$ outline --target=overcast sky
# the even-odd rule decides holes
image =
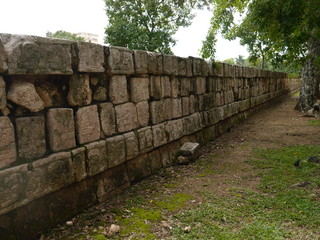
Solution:
[[[0,32],[5,33],[22,34],[44,36],[47,31],[54,32],[58,30],[65,30],[73,33],[84,32],[98,34],[100,43],[103,43],[104,31],[107,21],[104,9],[104,0],[0,0],[1,9],[0,18]],[[175,36],[177,43],[173,50],[175,54],[183,57],[192,56],[199,56],[199,50],[206,35],[210,19],[210,13],[206,11],[197,12],[197,16],[190,27],[186,28],[181,28]],[[223,40],[218,41],[216,56],[218,60],[223,60],[229,58],[234,58],[240,55],[248,56],[247,52],[245,47],[240,46],[237,41],[231,42]]]

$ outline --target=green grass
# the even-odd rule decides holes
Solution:
[[[317,120],[310,120],[308,123],[309,126],[320,126],[320,119],[315,119]]]

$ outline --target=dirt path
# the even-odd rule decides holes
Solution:
[[[61,226],[49,233],[45,239],[171,239],[186,239],[186,237],[179,237],[174,233],[188,234],[189,229],[182,221],[185,210],[191,212],[201,208],[202,204],[208,204],[207,195],[214,195],[214,199],[227,199],[235,194],[231,189],[239,189],[251,191],[257,191],[261,182],[261,175],[257,174],[257,169],[247,162],[252,158],[252,149],[274,148],[285,147],[291,145],[319,145],[320,135],[319,126],[310,126],[310,118],[303,117],[301,113],[294,111],[295,99],[289,96],[284,102],[256,114],[227,133],[202,148],[203,154],[196,162],[185,166],[177,166],[166,169],[157,175],[142,181],[105,204],[97,206],[76,217],[72,227]],[[279,238],[273,237],[271,239],[311,239],[320,235],[313,235],[309,238],[305,233],[307,229],[296,231],[302,235],[296,238],[291,236]],[[108,238],[108,231],[110,224],[120,225],[120,234]],[[216,237],[204,238],[200,237],[196,239],[233,239],[233,238]],[[190,219],[189,225],[195,228],[200,224]],[[237,223],[232,226],[232,231],[236,231],[241,226]],[[261,237],[252,239],[269,239]],[[239,201],[235,204],[245,204]],[[239,237],[235,239],[247,239]],[[211,199],[210,204],[215,201]],[[225,224],[224,219],[221,224]],[[202,226],[203,230],[207,229]]]

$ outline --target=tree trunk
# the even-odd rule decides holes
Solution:
[[[308,57],[306,61],[302,70],[302,82],[300,92],[300,96],[297,104],[295,108],[296,110],[305,111],[309,109],[313,106],[316,101],[317,97],[319,94],[319,85],[320,73],[319,69],[320,49],[320,39],[311,39],[308,43]]]

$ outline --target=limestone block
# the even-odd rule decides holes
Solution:
[[[150,96],[152,100],[159,100],[161,97],[161,77],[159,76],[151,76],[150,79]]]
[[[173,98],[172,101],[172,118],[178,118],[182,116],[182,109],[181,98]]]
[[[190,111],[190,102],[189,97],[182,97],[182,115],[184,116],[189,115]]]
[[[32,112],[36,112],[40,111],[44,109],[44,103],[36,91],[35,87],[32,83],[20,80],[13,80],[9,88],[7,99],[13,102],[18,105],[28,109],[28,110]]]
[[[16,155],[17,157],[16,151],[15,136],[14,129],[13,125],[8,117],[0,117],[0,169],[6,167],[7,167],[16,160]]]
[[[160,75],[158,74],[163,74],[163,55],[158,53],[148,52],[147,53],[147,57],[148,61],[147,65],[148,73],[151,74],[155,74]]]
[[[206,91],[206,78],[204,77],[197,77],[196,80],[196,94],[204,94]]]
[[[134,53],[134,59],[135,73],[138,74],[147,74],[148,72],[148,56],[146,51],[139,50],[135,50]]]
[[[116,117],[117,123],[117,127],[119,132],[126,132],[139,127],[139,122],[138,120],[136,107],[133,103],[129,102],[130,103],[127,103],[115,106]]]
[[[20,158],[28,159],[39,158],[43,156],[46,152],[45,128],[45,120],[43,116],[33,116],[35,117],[30,117],[16,118],[16,129],[18,144],[18,154]]]
[[[162,168],[162,164],[161,157],[159,150],[155,150],[153,151],[149,153],[148,152],[148,157],[150,165],[151,171],[154,172],[155,172]]]
[[[150,166],[148,162],[148,157],[147,153],[136,158],[126,162],[126,166],[127,166],[129,180],[130,182],[134,182],[139,180],[151,174],[151,171]]]
[[[240,113],[242,111],[244,111],[250,108],[250,99],[248,99],[246,100],[240,101],[239,104],[239,109]]]
[[[133,74],[134,72],[133,52],[130,50],[126,48],[120,47],[115,47],[111,46],[107,48],[107,72],[113,74]]]
[[[181,76],[186,76],[187,74],[187,59],[185,58],[178,57],[178,75]]]
[[[131,78],[130,81],[131,99],[132,102],[136,102],[145,101],[149,99],[149,78]]]
[[[68,103],[72,106],[81,106],[88,105],[91,103],[92,99],[92,92],[90,86],[89,74],[73,74],[70,79],[69,82]]]
[[[128,132],[130,133],[126,133],[123,135],[125,140],[126,148],[126,159],[128,160],[137,157],[139,154],[139,148],[138,139],[134,132]]]
[[[64,40],[22,35],[0,34],[5,50],[8,56],[8,74],[66,74],[68,75],[73,73],[71,66],[71,41]]]
[[[94,141],[100,139],[100,125],[99,116],[98,112],[97,105],[91,105],[85,107],[79,108],[77,112],[76,113],[76,121],[77,139],[80,145],[81,144],[82,144]]]
[[[183,120],[181,119],[176,119],[178,120],[173,120],[166,123],[165,127],[166,135],[167,133],[167,138],[168,142],[171,142],[180,138],[184,135],[184,127]]]
[[[106,139],[107,153],[108,164],[108,168],[112,168],[121,164],[125,162],[126,158],[126,151],[125,140],[123,135],[118,135],[120,136],[117,136]]]
[[[191,77],[194,76],[193,73],[193,62],[191,58],[187,58],[186,62],[187,60],[187,77]]]
[[[8,70],[7,61],[7,56],[5,52],[4,46],[0,35],[0,73],[6,72]]]
[[[189,102],[190,112],[191,114],[197,111],[198,111],[197,100],[197,98],[193,95],[192,94],[189,98]]]
[[[100,121],[101,125],[102,135],[104,136],[108,136],[112,135],[116,133],[116,126],[115,111],[113,106],[112,103],[106,102],[108,103],[105,103],[99,104]]]
[[[152,150],[153,146],[153,137],[152,128],[150,127],[146,127],[138,130],[137,131],[139,143],[139,147],[140,153],[144,153],[149,151]]]
[[[95,90],[93,94],[93,100],[96,101],[100,101],[100,102],[108,100],[107,99],[107,88],[103,86],[98,86]]]
[[[151,120],[153,124],[156,124],[161,122],[164,121],[165,117],[164,119],[163,106],[163,102],[161,101],[152,101],[150,104],[150,106]]]
[[[54,109],[49,109],[47,115],[47,123],[50,149],[55,152],[72,148],[76,146],[75,137],[75,127],[74,123],[73,110],[70,108],[56,108]]]
[[[216,69],[215,67],[216,72],[216,75],[219,77],[223,77],[224,75],[224,67],[223,63],[219,62],[216,63]]]
[[[181,81],[181,96],[189,96],[190,86],[190,78],[182,78]]]
[[[180,79],[177,77],[172,77],[171,82],[171,95],[173,98],[177,98],[180,97]]]
[[[196,76],[207,76],[208,74],[208,66],[207,62],[203,59],[199,58],[189,57],[193,62],[193,75]]]
[[[129,99],[127,88],[127,83],[126,76],[124,75],[115,75],[110,78],[109,93],[110,99],[113,104],[118,104],[123,103],[128,101]]]
[[[26,183],[28,170],[27,169],[27,163],[22,165],[10,168],[0,171],[0,200],[1,198],[0,205],[0,215],[5,213],[22,204],[21,202],[25,196],[25,185]]]
[[[0,110],[2,110],[6,108],[6,102],[7,104],[6,97],[6,85],[5,81],[4,81],[2,76],[0,76]]]
[[[143,127],[148,125],[149,121],[149,105],[148,101],[142,101],[144,102],[139,102],[136,104],[138,119],[140,126],[142,126]]]
[[[185,130],[185,134],[188,135],[196,132],[202,129],[202,125],[201,116],[199,112],[193,114],[189,116],[188,116],[183,119],[183,123]]]
[[[161,161],[163,167],[167,167],[172,166],[173,162],[170,158],[170,156],[168,150],[168,146],[167,144],[159,148],[160,155]]]
[[[162,124],[159,124],[152,126],[153,137],[154,147],[158,147],[163,145],[167,143],[165,128],[165,126],[162,122]]]
[[[172,99],[170,98],[166,98],[168,99],[163,99],[162,102],[162,109],[164,120],[171,120],[172,118]]]
[[[85,146],[87,153],[87,165],[88,169],[87,172],[88,176],[92,176],[97,174],[107,169],[108,167],[107,155],[106,146],[106,141],[102,140],[101,141],[95,142],[90,143],[86,145]]]
[[[105,70],[103,66],[104,64],[104,50],[102,45],[86,42],[77,42],[76,44],[77,46],[79,57],[78,71],[81,72],[104,72]]]
[[[178,75],[178,59],[177,57],[172,55],[168,55],[164,54],[163,57],[163,70],[164,74],[171,75]]]
[[[181,147],[178,153],[181,156],[187,157],[191,157],[197,154],[198,151],[199,153],[200,144],[195,142],[185,142]]]
[[[81,147],[71,151],[72,157],[72,162],[75,175],[75,179],[78,183],[87,177],[86,166],[86,149],[85,147]]]
[[[161,98],[170,97],[171,95],[171,87],[170,80],[168,76],[162,76],[161,79]]]

